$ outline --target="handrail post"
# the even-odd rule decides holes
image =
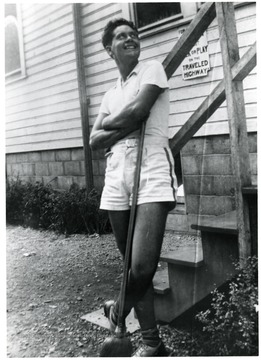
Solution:
[[[242,193],[242,187],[251,185],[251,177],[246,120],[243,90],[243,85],[241,80],[235,81],[232,75],[232,67],[239,59],[239,50],[237,37],[236,24],[234,12],[234,6],[232,2],[216,2],[216,11],[220,36],[221,50],[223,63],[224,77],[230,133],[231,153],[232,168],[235,179],[235,198],[237,217],[239,252],[239,257],[241,265],[245,264],[245,260],[251,255],[251,238],[249,220],[249,211],[247,202]]]
[[[90,134],[89,129],[88,104],[88,100],[86,91],[85,76],[84,65],[83,60],[84,62],[82,43],[81,20],[81,11],[80,13],[81,4],[73,4],[73,14],[74,26],[76,54],[77,70],[78,79],[79,95],[81,115],[82,134],[83,142],[84,157],[85,177],[86,187],[88,194],[93,188],[93,178],[92,155],[91,150],[89,144],[89,138]]]

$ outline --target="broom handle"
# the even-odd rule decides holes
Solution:
[[[119,306],[118,323],[119,330],[122,334],[124,326],[123,316],[125,300],[126,296],[126,291],[131,258],[131,252],[133,235],[135,222],[138,195],[140,176],[141,169],[142,157],[144,138],[145,134],[146,120],[142,122],[140,141],[138,147],[137,161],[136,165],[134,181],[132,203],[130,213],[130,217],[129,221],[127,238],[124,263],[122,284],[121,285],[120,302]]]

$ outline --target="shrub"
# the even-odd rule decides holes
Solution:
[[[196,317],[204,326],[202,331],[206,336],[204,343],[204,353],[210,356],[249,356],[258,355],[258,318],[256,308],[258,301],[258,282],[257,277],[258,271],[257,258],[253,257],[248,259],[246,266],[241,270],[237,264],[238,275],[229,284],[229,289],[227,295],[217,290],[213,290],[213,297],[210,310],[200,312]]]
[[[9,223],[14,224],[20,224],[24,221],[23,220],[24,195],[26,191],[26,186],[18,179],[15,181],[12,180],[6,183],[6,218]]]
[[[35,228],[48,229],[67,234],[78,233],[103,233],[110,230],[107,212],[99,210],[100,195],[94,188],[89,194],[85,188],[80,188],[77,184],[73,184],[69,190],[61,191],[54,190],[50,185],[44,185],[38,182],[34,184],[28,183],[23,184],[18,178],[16,181],[7,182],[6,203],[6,218],[8,223],[13,224],[20,224],[24,226],[29,226]]]

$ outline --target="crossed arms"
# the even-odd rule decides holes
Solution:
[[[133,100],[126,105],[117,113],[108,115],[103,113],[99,114],[95,122],[90,135],[90,147],[94,150],[105,148],[112,146],[119,140],[123,138],[132,132],[140,128],[142,122],[148,118],[151,109],[160,94],[163,90],[159,87],[155,85],[143,85],[134,100]]]

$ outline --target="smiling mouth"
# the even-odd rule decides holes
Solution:
[[[125,49],[136,49],[137,48],[136,45],[127,45],[126,44]]]

